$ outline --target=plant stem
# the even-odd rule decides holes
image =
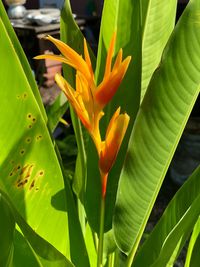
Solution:
[[[102,267],[103,265],[103,246],[104,230],[104,225],[105,209],[105,197],[102,196],[101,199],[100,217],[100,226],[99,237],[98,250],[97,267]]]
[[[108,260],[108,267],[114,267],[115,253],[113,253],[109,255]]]

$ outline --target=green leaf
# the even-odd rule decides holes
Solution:
[[[15,226],[15,221],[9,208],[6,204],[2,197],[1,193],[0,195],[0,242],[0,266],[4,266],[7,267],[11,266],[13,254],[13,238]]]
[[[137,0],[105,0],[104,3],[99,41],[97,62],[96,75],[96,79],[99,83],[102,79],[105,67],[105,62],[110,41],[114,31],[117,31],[117,40],[115,46],[114,58],[121,47],[123,50],[123,58],[124,58],[131,54],[132,59],[127,72],[121,85],[113,99],[108,105],[105,110],[105,115],[102,120],[101,124],[102,140],[103,138],[110,119],[113,114],[120,105],[122,108],[122,112],[126,111],[130,115],[131,119],[128,129],[116,162],[109,175],[108,180],[106,199],[105,232],[111,229],[112,219],[119,177],[120,173],[126,153],[129,138],[139,105],[140,100],[141,78],[141,34],[140,11],[140,2]],[[99,232],[99,217],[101,190],[101,185],[98,167],[98,159],[96,151],[92,142],[91,141],[87,148],[88,168],[87,166],[88,176],[86,194],[86,210],[89,221],[95,231]]]
[[[25,221],[21,215],[18,212],[10,201],[7,195],[3,192],[1,192],[2,194],[3,199],[8,207],[12,212],[14,218],[17,223],[21,229],[25,236],[29,241],[31,245],[34,249],[38,257],[38,261],[45,262],[45,266],[55,266],[70,267],[74,266],[65,258],[66,257],[62,254],[55,248],[49,243],[42,238],[34,231],[30,227]],[[14,259],[15,261],[15,257],[14,255]]]
[[[126,253],[131,253],[128,256],[133,257],[140,240],[157,195],[175,150],[193,106],[199,93],[200,85],[200,57],[198,52],[200,48],[200,34],[198,22],[199,17],[200,5],[199,1],[191,1],[176,27],[164,52],[159,69],[154,74],[138,114],[129,145],[128,151],[123,170],[121,175],[114,218],[114,229],[116,241],[121,250]]]
[[[15,230],[14,241],[14,248],[13,263],[13,267],[29,266],[32,267],[41,267],[41,266],[37,260],[34,253],[31,249],[28,243],[22,234],[17,230]]]
[[[200,237],[200,218],[198,218],[198,219],[193,230],[193,232],[191,236],[190,240],[186,257],[185,265],[183,266],[188,267],[198,267],[199,265],[199,259],[200,261],[199,255]]]
[[[68,107],[68,101],[67,103],[66,98],[63,93],[60,93],[52,105],[48,106],[47,106],[46,110],[48,118],[48,125],[52,133],[54,131],[57,126],[59,122],[60,118],[62,118],[62,117],[66,111]]]
[[[200,212],[200,208],[199,204],[200,198],[200,166],[188,179],[175,195],[167,207],[163,215],[143,245],[140,249],[137,255],[133,264],[134,267],[145,266],[168,266],[169,262],[169,259],[171,259],[170,266],[172,266],[180,251],[192,230],[199,216]]]
[[[5,26],[10,39],[11,39],[13,44],[13,48],[20,59],[21,65],[26,76],[27,81],[29,84],[37,101],[37,105],[38,104],[43,117],[45,120],[46,122],[47,118],[45,111],[38,89],[37,85],[33,76],[33,74],[27,59],[23,50],[19,42],[12,26],[5,10],[2,1],[0,1],[0,17],[2,21]]]
[[[142,25],[143,29],[142,44],[142,83],[141,98],[142,100],[145,93],[152,75],[155,70],[158,66],[160,62],[162,53],[165,46],[174,27],[175,21],[177,1],[175,0],[164,1],[156,0],[149,0],[147,1],[142,1]]]
[[[0,188],[6,193],[19,212],[36,232],[53,244],[57,249],[66,255],[68,237],[67,214],[56,209],[51,204],[51,197],[64,188],[62,173],[60,169],[58,160],[55,153],[53,145],[41,113],[26,77],[20,62],[2,21],[0,19],[1,38],[0,53],[1,57],[0,74],[0,81],[1,85],[0,96],[1,101],[0,126],[1,130],[0,137],[0,142],[1,152],[0,161],[1,171]],[[42,223],[44,218],[50,222],[47,226]],[[55,236],[55,229],[60,228],[62,232],[57,230]],[[66,202],[63,193],[62,202]],[[61,238],[65,235],[66,239]]]
[[[0,161],[0,169],[1,173],[0,184],[0,188],[8,197],[11,204],[32,229],[58,251],[67,257],[71,257],[73,261],[82,262],[84,266],[88,266],[88,259],[79,223],[74,201],[68,179],[63,182],[63,174],[50,136],[37,102],[28,82],[26,75],[6,29],[0,18],[1,41],[0,48],[1,61],[0,70],[0,81],[1,85],[0,96],[1,101],[0,110],[0,146],[1,150]],[[74,250],[79,248],[79,257],[74,258]],[[70,243],[74,244],[73,240],[79,240],[75,246],[70,247]],[[31,233],[29,242],[36,242],[31,239],[34,237]],[[39,240],[37,246],[40,246]],[[69,231],[73,227],[73,231]],[[75,266],[82,266],[77,264]]]
[[[73,266],[65,257],[65,256],[58,251],[58,250],[45,240],[41,237],[27,224],[23,218],[16,209],[12,203],[9,199],[9,198],[4,192],[0,190],[0,192],[2,195],[2,197],[10,211],[11,211],[16,222],[17,223],[27,239],[28,240],[35,251],[41,259],[43,261],[49,264],[48,266],[52,266],[52,262],[60,265],[53,265],[56,266],[69,267]]]
[[[96,249],[94,241],[94,235],[91,228],[87,222],[85,232],[85,237],[87,249],[89,256],[90,262],[90,266],[93,267],[91,266],[96,266],[97,262],[97,256]]]

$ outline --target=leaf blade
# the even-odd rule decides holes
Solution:
[[[188,179],[175,195],[165,210],[161,218],[139,251],[133,264],[133,266],[140,266],[141,264],[145,266],[167,266],[170,258],[171,267],[180,252],[180,251],[193,228],[199,215],[199,206],[198,204],[200,196],[199,186],[200,168],[197,168],[196,170]],[[188,191],[191,194],[187,194]],[[178,248],[176,248],[178,244]]]
[[[200,84],[199,75],[200,58],[194,51],[199,45],[199,39],[198,28],[192,18],[196,13],[199,8],[197,1],[191,1],[176,28],[165,50],[160,67],[155,73],[151,81],[146,95],[139,111],[129,146],[128,154],[121,177],[114,219],[114,229],[117,242],[122,251],[128,253],[136,249],[157,195],[172,157],[192,108],[199,93]]]
[[[148,1],[143,3],[143,26],[142,49],[142,78],[141,101],[144,96],[150,80],[153,73],[158,66],[160,62],[162,53],[165,46],[174,27],[175,23],[176,10],[177,2],[176,0],[171,0],[167,2],[165,1],[154,0]]]

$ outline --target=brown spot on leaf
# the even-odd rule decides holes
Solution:
[[[42,135],[37,135],[36,138],[37,141],[40,141],[42,139]]]
[[[23,96],[24,99],[26,99],[28,95],[26,94],[28,93],[24,93]]]
[[[29,137],[26,138],[26,143],[30,143],[31,142],[31,138]]]
[[[21,157],[23,154],[24,156],[25,150],[25,149],[21,149],[20,152]]]
[[[33,180],[29,188],[30,190],[34,187],[35,183],[35,180]]]
[[[39,176],[43,176],[44,175],[44,171],[42,170],[40,171],[39,172]]]
[[[28,181],[28,179],[24,179],[26,180],[23,180],[17,184],[17,187],[24,186]]]

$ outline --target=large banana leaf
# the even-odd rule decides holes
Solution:
[[[130,257],[133,257],[163,180],[179,140],[195,101],[199,93],[200,85],[200,53],[199,55],[200,44],[199,17],[200,5],[199,1],[191,0],[182,17],[176,27],[164,52],[160,66],[153,76],[137,117],[132,134],[123,170],[121,175],[114,218],[114,227],[115,237],[118,245],[123,252],[128,253]]]
[[[174,261],[178,255],[187,238],[191,232],[199,216],[200,212],[200,207],[199,203],[200,199],[200,168],[198,168],[191,176],[188,180],[175,195],[169,204],[160,220],[143,245],[140,249],[132,266],[136,267],[143,266],[150,266],[154,267],[158,266],[168,266],[169,260],[171,261],[170,266],[173,266]]]
[[[0,160],[1,166],[1,174],[0,187],[9,197],[20,213],[37,232],[65,254],[67,250],[67,245],[66,241],[68,239],[67,226],[67,214],[58,212],[51,204],[51,197],[63,188],[62,174],[54,150],[51,140],[42,117],[38,106],[22,68],[13,46],[2,21],[0,19],[1,36],[0,53],[1,57],[0,74],[1,88],[0,92],[1,100],[0,111],[1,109],[0,125],[1,131],[0,136],[1,156]],[[54,227],[57,228],[57,223],[61,224],[64,233],[57,233],[58,236],[66,236],[66,240],[62,239],[62,242],[53,235]],[[48,227],[41,222],[45,215],[49,223]],[[52,233],[48,232],[47,229],[51,229]],[[65,202],[64,194],[63,196],[63,202]]]
[[[142,81],[141,98],[142,100],[145,93],[151,77],[154,71],[158,67],[159,61],[160,63],[162,53],[165,46],[174,27],[175,22],[176,10],[177,1],[175,0],[164,1],[156,0],[149,0],[147,1],[142,1],[141,6],[142,4],[142,25],[143,29],[142,42]]]
[[[105,115],[102,120],[101,127],[103,137],[109,121],[115,110],[120,106],[122,107],[122,111],[126,111],[131,117],[131,121],[127,133],[116,162],[109,176],[108,181],[106,201],[106,205],[105,228],[107,232],[111,227],[112,218],[120,170],[122,166],[124,159],[128,141],[133,123],[137,112],[140,100],[141,74],[141,35],[140,12],[140,1],[136,0],[122,0],[118,1],[114,0],[105,0],[104,4],[99,41],[96,74],[96,78],[97,82],[101,81],[104,73],[105,61],[111,38],[115,30],[117,33],[117,40],[115,46],[115,56],[119,49],[123,47],[123,57],[130,55],[132,56],[132,60],[123,82],[111,103],[107,107],[105,110]],[[94,146],[91,141],[87,149],[88,163],[87,171],[88,171],[86,194],[86,210],[89,221],[95,231],[99,231],[99,218],[101,187],[98,166],[98,159]]]
[[[1,59],[0,70],[0,97],[1,101],[0,110],[0,126],[1,130],[0,137],[0,145],[1,149],[0,164],[1,173],[0,188],[8,197],[10,202],[19,214],[34,230],[38,234],[67,257],[72,256],[73,260],[78,262],[82,261],[87,266],[88,260],[83,239],[78,222],[78,218],[75,209],[74,202],[67,179],[65,182],[65,187],[67,191],[67,203],[65,196],[63,177],[59,162],[55,152],[54,147],[39,106],[31,87],[17,54],[15,49],[16,39],[11,39],[7,31],[8,23],[5,24],[0,17],[1,40],[0,47],[0,55]],[[77,239],[81,257],[74,257],[69,244],[69,239]],[[69,224],[74,226],[73,237],[69,236],[68,217],[70,218]]]

